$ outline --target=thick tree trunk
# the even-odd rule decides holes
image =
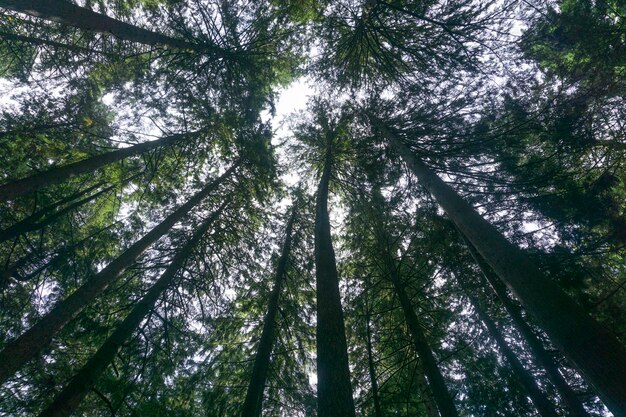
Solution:
[[[16,372],[19,368],[36,355],[49,344],[52,338],[71,320],[75,317],[125,271],[152,244],[169,231],[172,226],[179,221],[194,207],[212,192],[234,172],[239,163],[235,163],[230,169],[202,190],[197,193],[138,241],[133,244],[95,276],[88,280],[68,297],[54,306],[51,311],[28,330],[16,339],[8,344],[0,353],[0,384]]]
[[[170,264],[159,278],[148,291],[135,305],[129,314],[105,341],[102,345],[47,408],[41,413],[39,417],[63,417],[70,416],[76,409],[82,400],[111,362],[123,344],[136,330],[162,294],[171,284],[178,272],[184,265],[194,248],[219,216],[229,202],[227,199],[211,216],[200,225],[191,238],[176,254]]]
[[[334,250],[332,244],[327,203],[328,198],[332,159],[330,143],[327,150],[323,172],[317,192],[316,202],[315,237],[316,296],[317,300],[317,329],[316,333],[317,349],[317,370],[318,380],[317,385],[318,417],[355,417],[355,411],[350,378],[344,322],[339,287],[339,281]]]
[[[395,266],[386,262],[396,294],[399,300],[413,341],[414,347],[422,363],[423,368],[430,386],[441,417],[457,417],[459,416],[450,393],[445,383],[445,381],[440,371],[436,360],[419,323],[418,317],[412,307],[411,302],[406,292],[399,279]]]
[[[466,290],[466,294],[480,319],[487,329],[491,337],[496,343],[500,351],[506,359],[515,375],[526,391],[541,417],[559,417],[553,405],[539,388],[536,383],[533,377],[523,366],[515,354],[506,342],[504,337],[495,324],[481,307],[477,299]]]
[[[271,293],[260,339],[244,403],[242,407],[242,417],[255,417],[262,406],[263,391],[266,383],[267,375],[270,363],[270,358],[275,338],[275,318],[277,313],[281,291],[286,274],[287,266],[290,255],[292,239],[292,231],[297,212],[297,203],[294,199],[294,204],[291,215],[287,224],[285,234],[285,238],[276,271],[274,286]]]
[[[513,245],[488,222],[484,219],[448,185],[443,181],[412,153],[404,144],[381,125],[377,124],[392,146],[417,177],[422,185],[429,191],[451,219],[529,312],[533,315],[552,341],[578,368],[588,383],[594,387],[609,409],[618,416],[626,416],[626,349],[615,336],[593,319],[565,293],[536,267],[519,248]]]
[[[545,370],[549,378],[556,388],[561,398],[567,406],[572,416],[579,417],[590,417],[584,408],[574,391],[565,380],[559,371],[558,367],[530,326],[524,319],[519,309],[508,296],[504,285],[482,258],[470,242],[462,235],[468,247],[470,253],[494,291],[511,317],[517,329],[523,337],[530,349],[537,362],[541,364]]]
[[[379,390],[373,352],[371,329],[370,322],[370,313],[369,306],[366,305],[365,317],[366,323],[366,344],[368,363],[368,370],[371,383],[371,388],[374,407],[375,417],[382,417],[381,404],[380,406]],[[366,303],[368,302],[366,294]]]
[[[197,136],[200,132],[177,134],[161,138],[157,140],[140,143],[129,147],[94,156],[80,161],[63,166],[53,168],[25,178],[0,185],[0,201],[10,200],[48,186],[56,184],[81,174],[94,171],[104,166],[128,157],[142,153],[159,147],[168,146],[187,138]]]
[[[10,9],[22,13],[82,29],[87,31],[112,35],[120,39],[152,46],[159,46],[177,49],[197,49],[197,45],[129,24],[63,0],[0,0],[0,7]]]

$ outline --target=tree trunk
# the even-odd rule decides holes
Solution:
[[[170,285],[195,247],[229,202],[227,199],[211,216],[201,224],[188,242],[175,255],[170,264],[159,278],[148,291],[135,305],[129,314],[124,320],[105,341],[102,345],[47,408],[41,413],[39,417],[65,417],[71,415],[76,409],[82,400],[111,362],[123,344],[136,330],[162,294]]]
[[[171,145],[181,140],[195,136],[201,132],[194,132],[192,133],[178,134],[167,136],[157,140],[140,143],[129,147],[94,156],[83,160],[59,167],[55,167],[22,179],[13,181],[0,186],[0,201],[10,200],[48,186],[56,184],[81,174],[94,171],[99,168],[130,156],[136,155],[156,148]]]
[[[119,39],[152,46],[159,46],[176,49],[188,49],[193,50],[199,48],[195,44],[179,39],[174,38],[132,25],[63,0],[0,0],[0,7],[5,8],[36,17],[60,23],[92,32],[115,36]]]
[[[25,275],[20,274],[19,270],[30,263],[35,263],[33,259],[37,255],[33,253],[25,255],[12,264],[0,271],[0,291],[7,284],[9,279],[13,277],[16,281],[25,282],[33,278],[53,264],[63,261],[65,258],[71,251],[89,241],[100,233],[110,228],[120,222],[117,221],[97,231],[75,243],[61,248],[55,252],[40,257],[40,260],[44,260],[45,256],[51,255],[51,258],[40,266]]]
[[[411,302],[399,279],[395,266],[386,262],[394,289],[398,297],[411,335],[413,340],[415,350],[421,361],[441,417],[457,417],[459,416],[450,393],[445,383],[445,381],[440,371],[436,360],[419,323],[418,317],[412,307]]]
[[[0,38],[15,42],[26,43],[39,46],[48,46],[56,48],[60,48],[75,52],[89,54],[97,54],[109,57],[115,57],[117,55],[97,50],[92,49],[69,44],[66,44],[50,40],[6,32],[0,30]],[[6,132],[0,132],[0,137],[6,136]]]
[[[379,390],[373,354],[372,337],[370,323],[370,310],[368,304],[367,294],[366,297],[366,309],[365,313],[366,327],[366,345],[368,361],[368,368],[371,384],[372,396],[374,405],[375,417],[382,417],[381,404],[380,406]],[[369,283],[365,284],[369,286]]]
[[[28,330],[16,339],[9,343],[0,353],[0,384],[16,372],[19,368],[36,355],[49,344],[51,340],[68,322],[74,318],[126,270],[152,244],[169,231],[172,226],[179,221],[194,207],[213,191],[233,173],[240,162],[237,162],[221,176],[197,193],[138,241],[133,244],[95,276],[88,280],[68,297],[54,306],[51,311]]]
[[[297,201],[294,201],[292,212],[286,227],[285,238],[276,271],[275,282],[270,297],[266,314],[264,320],[262,333],[259,342],[251,376],[242,410],[241,417],[255,417],[262,404],[263,393],[267,377],[271,354],[275,338],[275,317],[278,311],[278,307],[281,290],[286,274],[287,265],[290,255],[292,239],[292,231],[297,211]]]
[[[431,391],[427,381],[423,365],[419,359],[416,364],[416,376],[419,394],[424,408],[426,413],[426,417],[439,417],[439,413]]]
[[[541,364],[545,370],[547,375],[558,391],[560,396],[567,406],[572,416],[579,417],[590,417],[584,408],[574,391],[565,380],[559,371],[558,367],[530,326],[523,318],[518,308],[509,297],[503,284],[484,261],[470,242],[462,235],[468,247],[470,253],[506,310],[511,317],[517,329],[523,337],[530,349],[537,362]]]
[[[15,224],[7,229],[0,230],[0,243],[28,232],[42,229],[50,224],[60,217],[85,204],[114,189],[119,186],[124,184],[139,176],[138,174],[124,180],[119,184],[115,184],[105,188],[92,195],[71,204],[53,213],[40,222],[35,221],[51,210],[49,206]],[[90,189],[95,188],[90,186]]]
[[[535,266],[517,246],[513,245],[488,222],[484,219],[448,185],[435,174],[408,149],[404,144],[381,125],[377,124],[394,149],[402,158],[423,185],[432,195],[451,219],[529,312],[533,315],[552,341],[577,367],[588,383],[593,386],[609,409],[618,416],[626,416],[626,349],[614,335],[594,320],[564,292]]]
[[[467,290],[465,290],[466,294],[480,319],[487,329],[491,337],[496,343],[500,351],[506,359],[515,375],[523,386],[541,417],[559,417],[553,405],[539,388],[536,383],[533,377],[523,366],[515,354],[506,342],[504,337],[493,321],[481,307],[477,299]]]
[[[315,240],[315,252],[317,319],[316,339],[317,345],[317,370],[318,380],[317,385],[318,417],[355,417],[355,411],[350,378],[345,330],[339,287],[339,281],[334,251],[331,238],[329,217],[327,204],[332,160],[331,147],[329,142],[322,176],[318,187],[316,199]]]

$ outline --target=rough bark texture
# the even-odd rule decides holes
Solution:
[[[614,335],[589,316],[586,312],[535,266],[520,249],[510,242],[422,162],[398,139],[383,127],[378,125],[392,146],[417,177],[422,185],[429,191],[451,219],[524,306],[534,317],[553,342],[581,372],[587,382],[595,388],[606,405],[616,416],[626,416],[626,349]]]
[[[318,187],[316,201],[315,238],[315,256],[317,311],[317,328],[316,332],[317,350],[317,370],[318,380],[317,385],[318,417],[355,417],[355,411],[350,379],[344,322],[339,289],[339,282],[334,251],[332,244],[327,204],[332,160],[330,145],[327,150],[323,173]]]
[[[151,310],[160,296],[170,285],[197,244],[221,213],[228,203],[227,199],[208,219],[203,222],[190,239],[176,254],[170,264],[159,278],[148,291],[135,305],[129,314],[105,341],[103,344],[45,410],[41,413],[39,417],[65,417],[72,414],[85,396],[114,358],[124,342],[128,339],[139,326],[143,319]]]
[[[64,166],[52,168],[29,177],[7,183],[0,186],[0,201],[10,200],[48,186],[60,183],[65,180],[79,175],[85,173],[94,171],[102,167],[130,156],[136,155],[163,146],[168,146],[183,139],[189,138],[198,134],[199,132],[194,133],[178,134],[169,136],[153,141],[145,142],[92,157],[73,163]]]
[[[195,49],[196,45],[183,40],[174,38],[135,26],[79,6],[63,0],[0,0],[0,7],[10,9],[22,13],[82,29],[88,31],[112,35],[120,39],[152,46],[162,46],[177,49]]]
[[[589,416],[576,394],[560,373],[558,367],[533,330],[523,317],[519,309],[508,296],[506,289],[504,285],[485,262],[470,242],[463,236],[469,249],[470,253],[499,299],[512,319],[517,329],[523,337],[530,349],[537,362],[541,364],[545,370],[547,375],[556,388],[561,398],[567,406],[572,416],[579,417],[589,417]]]
[[[0,353],[0,384],[16,372],[19,368],[36,355],[49,344],[52,339],[68,322],[74,318],[126,270],[152,244],[169,231],[171,227],[214,190],[232,174],[238,165],[237,162],[221,176],[196,194],[143,237],[128,248],[117,258],[110,263],[101,271],[86,282],[69,296],[55,305],[53,309],[28,330],[16,339],[9,343]]]
[[[281,291],[286,274],[287,264],[290,255],[292,238],[292,232],[297,210],[297,203],[295,203],[285,231],[285,238],[276,271],[274,286],[269,299],[268,308],[264,320],[262,333],[259,342],[251,376],[242,410],[241,417],[255,417],[262,405],[263,394],[270,362],[270,358],[275,338],[275,318],[278,311],[279,300]]]
[[[497,327],[495,323],[481,307],[477,299],[467,291],[468,297],[477,314],[487,329],[491,337],[496,343],[500,351],[506,359],[515,375],[525,389],[533,404],[541,417],[559,417],[554,407],[539,388],[531,374],[525,369],[515,354],[506,342],[504,337]]]

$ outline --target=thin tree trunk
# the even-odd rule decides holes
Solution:
[[[316,294],[317,304],[317,327],[316,331],[317,353],[317,387],[318,417],[355,417],[355,410],[350,378],[345,330],[339,287],[339,281],[334,250],[332,244],[328,211],[328,199],[332,160],[331,145],[329,141],[322,176],[318,187],[316,199],[315,240]]]
[[[198,46],[181,39],[174,38],[136,26],[132,25],[63,0],[0,0],[0,7],[5,8],[36,17],[60,23],[92,32],[115,36],[120,39],[152,46],[159,46],[177,49],[185,49],[196,50]]]
[[[411,302],[404,288],[400,282],[395,265],[390,265],[386,262],[397,297],[398,296],[410,333],[412,337],[415,349],[421,361],[441,417],[459,417],[458,413],[454,404],[453,399],[446,385],[435,358],[426,338],[422,330],[417,316],[412,307]]]
[[[229,202],[227,199],[211,216],[202,223],[190,239],[176,254],[170,264],[159,278],[142,298],[138,301],[125,319],[106,340],[103,344],[45,410],[41,413],[39,417],[65,417],[71,415],[76,409],[82,400],[112,361],[124,342],[134,333],[148,313],[153,309],[156,302],[165,290],[169,287],[179,271],[184,265],[194,248],[219,216]]]
[[[10,200],[48,186],[56,184],[81,174],[94,171],[104,166],[128,157],[142,153],[159,147],[168,146],[184,139],[196,136],[202,132],[195,132],[191,133],[178,134],[167,136],[157,140],[140,143],[129,147],[94,156],[86,159],[63,166],[55,167],[28,177],[0,185],[0,201]]]
[[[426,412],[426,417],[439,417],[437,406],[433,398],[433,396],[427,381],[423,365],[420,360],[416,365],[416,375],[419,394],[423,405]]]
[[[120,221],[117,221],[99,230],[71,245],[64,247],[49,255],[54,255],[48,261],[31,272],[22,276],[18,271],[30,262],[36,254],[31,253],[22,257],[15,262],[4,269],[0,270],[0,290],[4,287],[9,279],[13,278],[18,281],[25,282],[33,278],[54,263],[57,263],[65,259],[65,258],[69,252],[85,243],[103,231],[110,228]]]
[[[368,304],[367,293],[366,295],[366,309],[365,313],[366,327],[366,345],[368,361],[368,368],[371,385],[372,396],[374,405],[375,417],[382,417],[381,404],[380,406],[379,390],[373,354],[372,337],[370,323],[370,311]],[[369,283],[365,284],[369,286]]]
[[[411,335],[416,352],[420,360],[441,417],[458,417],[458,413],[452,397],[446,385],[435,358],[420,324],[411,302],[401,282],[396,263],[392,255],[389,243],[389,236],[384,229],[384,224],[375,217],[375,235],[378,242],[378,249],[382,258],[385,271],[389,276],[399,300]],[[379,188],[374,187],[372,194],[372,206],[379,210],[384,211],[384,200]]]
[[[506,310],[511,317],[517,329],[524,338],[537,362],[541,364],[545,370],[547,375],[558,391],[560,396],[574,417],[590,417],[584,408],[576,394],[560,373],[558,367],[530,326],[523,318],[519,309],[508,296],[504,285],[482,258],[470,242],[462,235],[468,247],[470,253]]]
[[[69,44],[66,44],[50,40],[6,32],[0,30],[0,37],[12,41],[26,43],[39,46],[48,46],[58,48],[66,49],[70,51],[88,54],[97,54],[109,57],[116,57],[116,55],[114,54],[92,49]],[[6,132],[0,132],[0,137],[6,136]],[[68,125],[67,123],[63,125]]]
[[[504,337],[493,321],[481,307],[477,299],[469,291],[464,289],[471,303],[480,319],[487,329],[490,335],[509,364],[513,372],[526,391],[540,416],[545,417],[559,417],[553,405],[539,388],[536,383],[533,377],[523,366],[515,354],[506,342]]]
[[[0,243],[20,235],[33,231],[42,229],[50,224],[60,217],[70,212],[75,209],[84,205],[104,194],[109,192],[117,187],[126,183],[139,176],[141,174],[137,174],[122,181],[121,184],[115,184],[105,188],[83,199],[73,203],[55,212],[39,222],[35,221],[44,215],[42,212],[49,212],[49,206],[37,213],[36,213],[9,227],[0,231]]]
[[[172,226],[179,221],[194,207],[213,191],[233,173],[239,163],[237,162],[232,167],[202,190],[197,193],[138,241],[133,244],[95,276],[88,280],[68,297],[54,306],[51,311],[28,330],[16,339],[8,344],[0,353],[0,385],[22,366],[49,344],[52,339],[68,322],[74,318],[88,305],[94,300],[130,266],[134,263],[139,256],[152,244],[169,231]]]
[[[588,383],[593,386],[609,409],[618,416],[626,416],[626,349],[614,335],[593,319],[563,291],[537,268],[517,246],[513,245],[488,222],[484,219],[448,185],[443,181],[412,153],[404,144],[381,125],[376,123],[392,146],[417,177],[422,185],[429,191],[451,219],[529,312],[533,315],[551,339],[582,373]]]
[[[297,212],[297,201],[294,201],[292,212],[286,227],[285,238],[276,271],[274,286],[270,295],[268,306],[264,321],[261,337],[258,344],[257,351],[244,403],[242,407],[242,417],[255,417],[262,406],[263,393],[266,382],[270,362],[270,358],[275,338],[275,318],[278,311],[279,300],[284,280],[286,276],[287,265],[290,255],[292,240],[292,231]]]

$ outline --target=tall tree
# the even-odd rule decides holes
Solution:
[[[350,379],[344,322],[336,261],[332,241],[328,206],[329,186],[332,174],[335,133],[326,131],[323,169],[317,190],[315,224],[315,253],[317,316],[317,363],[318,417],[355,416],[355,411]]]
[[[42,318],[24,333],[4,347],[0,353],[0,381],[4,381],[12,375],[50,343],[53,337],[61,331],[66,324],[74,318],[88,305],[96,298],[146,251],[148,247],[168,232],[174,224],[179,221],[207,196],[215,190],[234,173],[239,164],[238,162],[233,165],[223,174],[189,199],[186,203],[173,212],[147,234],[128,248],[123,253],[96,275],[87,280],[84,284],[65,299],[59,302]]]
[[[626,350],[616,337],[594,320],[564,292],[541,273],[533,263],[528,260],[521,250],[510,243],[490,224],[484,219],[447,184],[443,181],[412,153],[409,148],[388,130],[381,125],[377,124],[386,139],[424,186],[434,197],[451,219],[516,296],[541,325],[551,339],[578,368],[590,384],[596,388],[600,396],[610,409],[618,414],[626,411],[626,382],[622,377],[626,372]]]
[[[217,210],[199,225],[187,243],[180,248],[164,272],[148,291],[134,306],[128,315],[113,332],[104,343],[52,402],[40,415],[41,417],[50,416],[68,416],[72,414],[100,375],[110,363],[123,344],[131,335],[154,306],[161,295],[171,285],[195,247],[230,202],[227,198]]]
[[[269,298],[267,310],[263,324],[263,328],[259,342],[245,399],[243,404],[241,413],[242,417],[253,417],[260,415],[262,404],[263,392],[265,387],[272,349],[274,344],[276,315],[279,308],[279,302],[281,291],[287,272],[287,264],[289,261],[292,242],[293,226],[296,219],[298,206],[298,201],[294,200],[289,219],[285,231],[285,236],[280,257],[277,264],[276,269],[274,286]]]
[[[184,40],[175,38],[132,25],[99,13],[94,12],[90,9],[76,5],[64,0],[45,1],[41,0],[29,0],[25,1],[13,0],[4,0],[0,2],[0,7],[6,8],[37,17],[69,25],[89,31],[113,35],[121,39],[153,46],[160,46],[178,49],[199,49],[198,45]]]
[[[560,372],[558,367],[533,330],[523,317],[519,309],[514,304],[508,295],[506,288],[485,262],[475,249],[472,244],[463,237],[465,242],[472,257],[489,283],[491,287],[512,319],[516,327],[520,332],[526,342],[529,346],[536,360],[542,365],[551,381],[557,389],[562,399],[566,403],[570,413],[575,416],[580,417],[588,417],[589,415],[582,405],[576,394],[572,388],[563,377]]]
[[[94,156],[83,160],[35,174],[29,177],[9,182],[0,186],[0,200],[10,200],[16,197],[27,194],[41,188],[60,183],[65,180],[81,174],[91,172],[104,166],[131,156],[137,155],[159,147],[168,146],[185,139],[189,139],[197,136],[201,132],[195,132],[191,133],[178,134],[167,136],[157,140],[144,142],[125,148]]]

